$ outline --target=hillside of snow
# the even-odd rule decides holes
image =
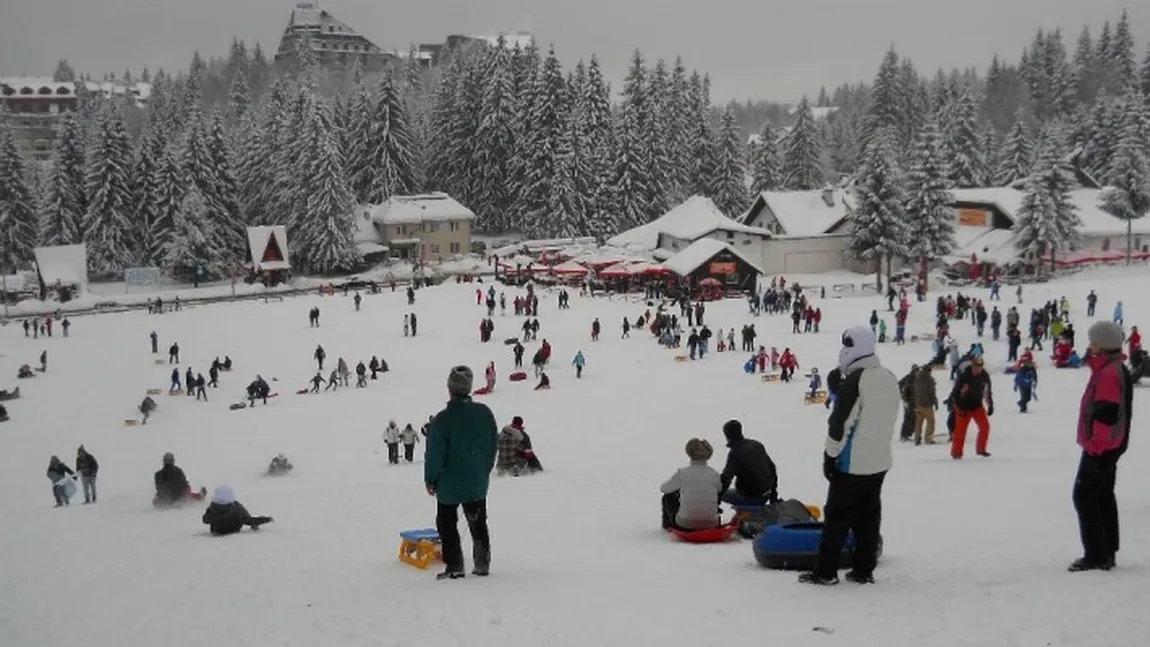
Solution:
[[[693,435],[710,439],[717,469],[725,458],[721,426],[728,418],[742,419],[747,435],[763,442],[779,467],[781,494],[821,506],[827,489],[821,469],[826,410],[802,404],[803,383],[769,384],[740,370],[747,354],[735,351],[679,364],[643,330],[620,340],[618,323],[647,309],[634,300],[571,297],[571,310],[558,311],[553,291],[541,294],[539,337],[553,343],[552,391],[533,392],[534,382],[509,383],[513,355],[502,339],[518,335],[522,319],[495,313],[495,342],[480,344],[475,286],[450,284],[418,291],[417,304],[408,307],[402,290],[364,297],[361,313],[343,295],[215,305],[157,316],[137,312],[73,319],[70,338],[25,339],[18,321],[0,329],[0,389],[20,385],[24,398],[6,404],[13,419],[0,424],[0,644],[15,647],[47,645],[204,647],[208,645],[356,646],[723,645],[751,641],[788,645],[979,647],[996,646],[1143,646],[1150,629],[1143,601],[1150,555],[1150,455],[1145,450],[1146,394],[1136,393],[1133,440],[1118,472],[1123,547],[1113,572],[1069,574],[1065,567],[1081,553],[1070,495],[1078,459],[1074,427],[1085,371],[1056,371],[1040,352],[1039,402],[1024,416],[1012,404],[1004,343],[983,339],[997,399],[988,459],[974,457],[972,430],[965,461],[951,461],[947,446],[895,445],[895,463],[884,489],[884,552],[873,586],[807,587],[794,574],[758,568],[747,540],[704,546],[679,543],[659,528],[659,484],[686,462],[682,447]],[[493,359],[501,378],[494,394],[485,397],[501,424],[522,415],[546,472],[527,478],[493,478],[489,501],[493,576],[444,583],[395,559],[401,530],[434,526],[435,504],[423,488],[421,464],[388,466],[380,435],[389,419],[419,426],[446,401],[445,379],[451,365],[469,363],[478,376]],[[878,296],[813,301],[825,313],[820,335],[791,335],[787,316],[752,317],[741,300],[709,304],[706,322],[715,332],[754,321],[763,344],[795,349],[802,368],[832,369],[842,329],[886,308]],[[213,539],[200,522],[201,506],[161,512],[151,509],[152,474],[170,450],[195,486],[230,485],[252,513],[276,517],[259,532]],[[1069,297],[1080,339],[1085,339],[1084,296],[1094,287],[1102,317],[1125,296],[1127,325],[1147,321],[1150,305],[1138,297],[1150,274],[1140,271],[1077,276],[1073,281],[1026,287],[1023,316],[1049,298]],[[181,365],[206,374],[212,357],[230,355],[236,365],[206,402],[158,395],[159,409],[147,426],[124,427],[148,388],[168,388],[166,348],[176,340],[182,349]],[[80,443],[100,460],[99,503],[55,509],[45,468],[54,453],[72,465]],[[351,363],[384,357],[392,370],[366,388],[296,396],[316,369],[311,355],[318,343],[328,352],[325,376],[341,355]],[[899,376],[931,355],[926,343],[880,346],[880,358]],[[252,410],[228,411],[258,372],[280,396]],[[932,331],[933,303],[913,304],[908,335]],[[286,452],[296,469],[284,479],[262,477],[270,457]],[[15,380],[18,365],[32,363],[47,349],[50,370],[32,380]],[[419,337],[404,339],[401,322],[406,311],[419,314]],[[964,347],[976,340],[972,325],[959,322],[951,329]],[[568,364],[579,349],[589,362],[581,381]],[[600,342],[589,341],[590,324],[598,316],[604,328]],[[308,328],[307,310],[321,308],[321,328]],[[148,334],[158,332],[161,355],[150,354]],[[949,384],[939,372],[940,398]]]

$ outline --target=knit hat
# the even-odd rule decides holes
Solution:
[[[524,422],[522,417],[518,416],[514,416],[511,423],[511,426],[517,429],[522,429]]]
[[[449,393],[453,396],[469,396],[472,390],[473,374],[470,368],[466,366],[461,365],[452,368],[447,379],[447,385]]]
[[[163,465],[174,465],[175,462],[173,453],[168,452],[163,455],[162,461]]]
[[[228,486],[219,486],[214,491],[211,500],[212,504],[225,505],[229,505],[235,502],[235,498],[232,489]]]
[[[713,449],[709,442],[704,439],[693,438],[687,442],[685,449],[687,455],[691,461],[707,461],[713,456]]]
[[[741,422],[733,419],[726,422],[723,426],[723,431],[724,435],[728,441],[738,440],[743,438],[743,434]]]
[[[1101,350],[1108,351],[1116,351],[1121,349],[1124,338],[1123,331],[1119,325],[1110,321],[1098,321],[1091,326],[1088,331],[1088,339],[1090,343],[1098,346]]]

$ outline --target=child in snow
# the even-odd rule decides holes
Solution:
[[[180,373],[178,368],[173,368],[171,375],[170,393],[178,393],[182,391]]]
[[[401,437],[401,433],[394,419],[390,420],[383,434],[383,438],[388,450],[388,459],[389,463],[394,465],[399,463],[399,446]]]
[[[722,486],[720,475],[706,464],[713,454],[713,449],[707,440],[692,438],[686,445],[685,449],[690,462],[688,466],[681,468],[661,486],[662,497],[662,527],[666,529],[675,528],[687,530],[697,530],[714,528],[720,525],[719,497]]]
[[[73,470],[60,460],[57,456],[52,455],[47,470],[47,476],[52,483],[52,491],[56,502],[55,507],[60,507],[69,505],[70,501],[70,490],[74,492],[75,486],[67,482],[66,479],[71,478],[75,481],[76,476]]]
[[[340,377],[338,373],[338,369],[334,369],[329,375],[327,385],[324,390],[325,392],[329,390],[338,390],[340,383]]]
[[[271,460],[267,470],[266,475],[271,476],[279,476],[288,474],[293,468],[293,466],[283,453],[280,453]]]
[[[578,351],[573,360],[572,364],[575,368],[576,372],[576,377],[580,379],[585,365],[585,359],[583,354],[580,349],[580,351]]]
[[[415,446],[419,439],[418,434],[412,424],[408,423],[401,432],[401,438],[404,449],[404,458],[408,463],[412,463],[414,459],[414,452]]]
[[[258,530],[260,526],[274,521],[271,517],[263,516],[252,516],[241,503],[236,500],[230,486],[219,486],[214,491],[211,499],[211,503],[203,515],[202,520],[204,524],[209,526],[210,533],[217,536],[237,533],[245,526],[249,526],[253,530]]]
[[[1020,398],[1018,402],[1019,409],[1021,413],[1028,413],[1028,403],[1033,399],[1037,399],[1035,389],[1038,379],[1037,373],[1034,365],[1030,362],[1025,362],[1019,368],[1015,375],[1014,384],[1014,391],[1018,392]]]
[[[146,425],[151,413],[155,410],[157,406],[153,398],[146,396],[139,406],[139,410],[143,417],[141,423],[141,424]]]
[[[540,372],[540,381],[534,390],[550,390],[550,382],[549,378],[545,372]]]
[[[810,389],[810,396],[812,399],[815,397],[816,393],[822,386],[822,379],[817,368],[812,368],[808,385]]]

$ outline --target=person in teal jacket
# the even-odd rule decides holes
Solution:
[[[581,375],[586,362],[583,354],[580,349],[575,356],[572,363],[576,370],[576,377],[581,379]]]
[[[456,366],[450,372],[447,383],[450,399],[446,406],[432,421],[425,452],[425,483],[428,493],[437,498],[436,528],[440,539],[445,570],[436,579],[457,579],[465,576],[461,539],[458,529],[458,508],[462,506],[473,542],[473,575],[487,576],[490,565],[490,541],[487,523],[486,501],[491,473],[496,462],[499,430],[494,414],[486,405],[472,401],[473,373],[467,366]]]

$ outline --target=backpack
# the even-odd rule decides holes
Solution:
[[[766,504],[761,511],[745,518],[739,528],[738,533],[745,538],[752,539],[763,532],[769,525],[797,523],[817,522],[804,503],[796,499],[788,499]]]

